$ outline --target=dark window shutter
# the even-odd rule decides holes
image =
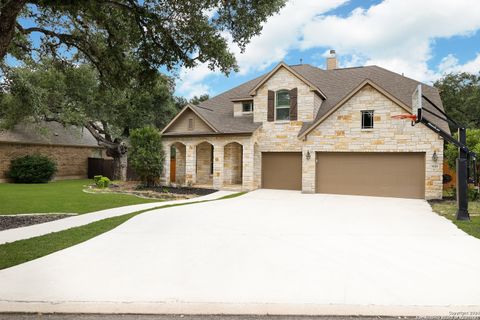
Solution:
[[[296,121],[298,117],[297,114],[298,114],[297,97],[297,88],[293,88],[295,89],[290,90],[290,120]]]
[[[267,117],[267,121],[270,121],[268,122],[274,121],[274,113],[275,115],[274,108],[274,98],[275,94],[274,91],[269,90],[268,93],[268,104]]]

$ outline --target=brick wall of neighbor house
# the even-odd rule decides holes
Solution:
[[[0,182],[6,181],[6,173],[9,169],[10,161],[18,157],[30,154],[40,154],[48,156],[56,161],[58,170],[55,179],[82,178],[87,178],[87,161],[88,157],[102,157],[102,151],[100,148],[90,147],[84,147],[37,145],[22,144],[0,143]]]
[[[254,169],[253,165],[254,161],[253,157],[254,151],[250,136],[216,136],[194,137],[172,137],[164,136],[162,139],[166,156],[165,157],[164,171],[162,175],[162,183],[169,184],[170,168],[170,146],[178,141],[186,146],[185,185],[201,184],[202,182],[197,180],[197,171],[195,166],[197,155],[196,150],[202,142],[207,142],[213,145],[214,149],[214,162],[213,187],[218,189],[224,185],[225,173],[229,168],[224,166],[225,156],[225,146],[232,142],[236,142],[242,145],[242,189],[247,190],[251,190],[255,188],[254,183]],[[202,146],[200,146],[198,154],[202,153]]]
[[[298,98],[297,102],[298,106],[298,121],[312,121],[314,117],[314,97],[315,93],[302,81],[295,76],[289,71],[284,68],[280,68],[272,77],[258,89],[257,94],[254,98],[254,122],[267,122],[267,112],[268,90],[278,91],[276,90],[286,89],[290,90],[297,87],[298,93]]]

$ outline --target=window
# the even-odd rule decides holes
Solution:
[[[194,129],[194,120],[193,118],[189,118],[188,121],[188,129],[189,131],[193,131]]]
[[[281,90],[276,92],[276,104],[275,106],[276,120],[289,120],[290,118],[290,94],[288,90]]]
[[[366,111],[361,111],[362,115],[362,129],[372,129],[374,126],[374,115],[373,117],[374,112],[373,110],[370,110]]]
[[[242,112],[245,113],[253,112],[253,101],[246,101],[248,102],[243,102],[242,105]]]

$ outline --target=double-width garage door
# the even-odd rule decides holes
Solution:
[[[302,152],[262,152],[262,188],[271,189],[301,190],[302,178]]]
[[[399,153],[395,152],[389,153],[351,152],[317,152],[316,175],[316,188],[318,193],[344,194],[410,198],[424,198],[425,192],[425,153]]]

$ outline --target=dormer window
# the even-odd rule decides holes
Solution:
[[[245,113],[249,113],[253,112],[253,101],[246,101],[242,103],[242,112]]]
[[[277,121],[280,120],[290,120],[290,92],[287,90],[280,90],[276,92],[275,107],[275,118]]]

